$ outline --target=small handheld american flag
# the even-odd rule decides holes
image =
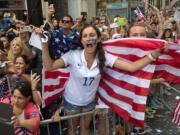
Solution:
[[[174,109],[172,120],[172,122],[173,122],[179,126],[180,128],[180,99],[179,99]]]
[[[144,19],[144,17],[140,9],[137,7],[135,11],[134,9],[134,12],[138,18],[139,19],[141,20],[143,17]]]

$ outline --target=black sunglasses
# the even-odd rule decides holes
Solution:
[[[68,20],[62,20],[62,23],[70,23],[72,21]]]
[[[105,22],[100,22],[100,24],[105,24]]]

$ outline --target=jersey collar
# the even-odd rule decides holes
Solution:
[[[94,61],[92,67],[91,65],[91,69],[92,69],[97,66],[98,62],[98,55],[96,53],[96,57]],[[81,62],[86,63],[87,64],[84,53],[84,48],[81,53]]]

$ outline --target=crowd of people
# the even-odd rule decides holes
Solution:
[[[99,117],[98,131],[100,135],[105,135],[105,125],[104,109],[107,109],[106,113],[111,113],[112,110],[107,106],[106,108],[96,109],[97,93],[98,88],[101,77],[104,73],[104,68],[107,66],[113,67],[128,72],[135,72],[139,70],[157,59],[161,54],[159,49],[154,50],[147,56],[135,62],[128,62],[118,59],[118,57],[110,55],[105,51],[103,49],[102,42],[112,39],[128,38],[149,38],[162,39],[168,42],[172,42],[180,38],[180,21],[174,20],[173,16],[178,7],[173,7],[172,9],[160,10],[152,6],[145,12],[144,17],[140,19],[136,17],[134,22],[130,22],[125,18],[125,24],[111,27],[111,22],[106,14],[103,13],[101,16],[92,18],[92,20],[88,22],[87,15],[83,15],[74,21],[71,16],[67,15],[64,16],[59,20],[53,16],[55,12],[54,8],[51,4],[48,8],[48,17],[46,22],[42,26],[38,27],[32,25],[28,23],[28,16],[24,21],[16,19],[16,14],[8,12],[4,12],[0,22],[0,94],[1,102],[10,103],[13,107],[13,115],[11,119],[16,135],[22,133],[35,135],[36,133],[46,135],[47,133],[46,126],[41,126],[39,131],[40,114],[39,109],[42,103],[42,98],[41,94],[42,90],[42,62],[47,70],[52,71],[56,69],[69,66],[70,76],[66,87],[64,93],[55,100],[50,105],[40,109],[45,120],[50,118],[55,122],[59,121],[62,107],[65,115],[77,114],[77,113],[90,111],[95,109]],[[157,90],[153,87],[157,84],[161,84],[166,87],[170,87],[169,83],[162,78],[154,76],[150,84],[146,110],[146,118],[153,118],[153,113],[162,106],[156,94]],[[41,40],[42,50],[32,46],[29,42],[32,31],[38,34]],[[81,125],[80,118],[73,118],[73,128],[69,128],[68,129],[67,134],[71,135],[73,129],[73,133],[76,133],[78,125]],[[92,119],[92,115],[86,115],[85,120],[84,131],[85,135],[89,135],[90,125]],[[51,135],[58,135],[59,131],[58,124],[53,122],[50,126]],[[114,17],[113,23],[117,23],[119,18],[123,18],[119,15]],[[135,132],[132,126],[126,133]],[[65,126],[70,127],[72,121],[68,121]],[[48,31],[49,34],[45,36],[43,31]],[[58,44],[54,43],[57,37],[59,40]],[[167,51],[166,46],[164,51]]]

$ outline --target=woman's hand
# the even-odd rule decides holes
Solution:
[[[11,124],[16,125],[14,126],[19,126],[20,125],[20,121],[17,117],[17,115],[16,117],[15,115],[11,117]]]
[[[1,50],[0,51],[0,60],[4,61],[8,59],[7,58],[6,52],[5,52]]]
[[[55,113],[51,118],[54,122],[59,122],[61,120],[61,116],[59,115],[61,111],[61,109],[58,109]]]
[[[32,74],[32,70],[31,72],[31,86],[32,90],[36,90],[37,85],[41,78],[40,79],[40,75],[37,76],[37,73]]]
[[[157,12],[159,12],[159,9],[157,7],[153,6],[151,7]]]
[[[42,36],[43,30],[42,28],[34,28],[35,33],[39,35],[41,39]]]
[[[17,73],[17,71],[12,61],[5,61],[4,63],[6,64],[8,74],[9,73]]]
[[[168,82],[164,81],[165,82],[161,82],[161,85],[162,83],[165,87],[170,88],[171,88],[171,86]]]
[[[151,54],[154,59],[156,59],[161,55],[162,55],[163,52],[164,53],[168,52],[168,42],[165,42],[163,49],[163,51],[161,53],[161,50],[159,49],[155,49]]]
[[[161,55],[160,50],[161,49],[155,49],[151,54],[154,59],[156,59]]]
[[[29,42],[30,37],[29,36],[29,32],[24,31],[20,31],[19,36],[22,42],[25,43]]]

